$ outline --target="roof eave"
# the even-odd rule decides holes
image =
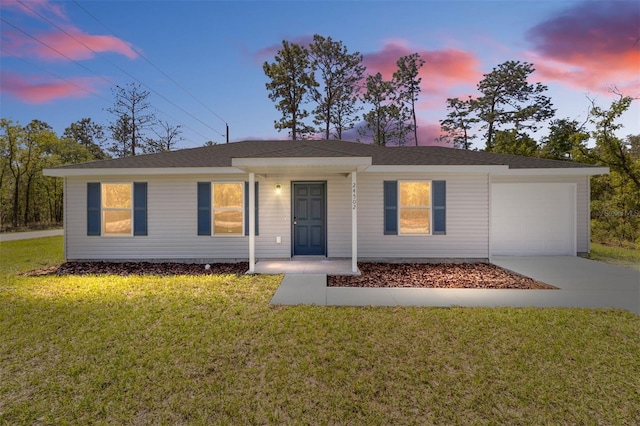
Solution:
[[[502,165],[375,165],[368,168],[366,172],[397,173],[426,173],[430,172],[447,173],[500,173],[508,170],[508,166]]]
[[[232,166],[245,172],[266,173],[292,173],[307,172],[311,169],[315,172],[320,172],[339,173],[364,171],[372,165],[372,157],[280,157],[276,158],[272,157],[264,157],[262,158],[231,158]]]
[[[525,176],[548,175],[574,176],[583,175],[601,175],[609,173],[609,168],[605,167],[569,167],[565,168],[513,168],[494,173],[497,174],[515,176]]]
[[[67,168],[43,169],[44,176],[61,177],[101,176],[118,176],[127,175],[131,176],[146,175],[189,175],[212,174],[244,174],[244,171],[235,167],[157,167],[153,168]]]

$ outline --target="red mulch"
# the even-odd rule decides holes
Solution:
[[[333,287],[374,287],[429,288],[473,288],[496,289],[556,289],[554,287],[520,275],[491,264],[479,263],[467,263],[457,264],[449,263],[439,264],[417,263],[358,263],[362,276],[328,276],[327,285]]]

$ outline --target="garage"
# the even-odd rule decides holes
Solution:
[[[492,183],[491,188],[491,254],[520,256],[533,255],[576,255],[576,185],[567,183]]]

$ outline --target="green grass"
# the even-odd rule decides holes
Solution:
[[[593,260],[595,260],[635,269],[640,270],[640,250],[636,249],[592,243],[591,246],[591,251],[588,257]]]
[[[640,418],[640,316],[620,310],[558,309],[411,308],[273,307],[268,304],[279,283],[281,276],[150,276],[34,277],[18,276],[15,272],[51,264],[60,259],[61,240],[50,239],[2,244],[2,272],[0,290],[0,424],[330,424],[636,424]]]

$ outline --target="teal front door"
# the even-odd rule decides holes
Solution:
[[[312,255],[326,256],[326,182],[293,182],[293,210],[292,214],[293,218],[292,227],[293,240],[292,256]]]

